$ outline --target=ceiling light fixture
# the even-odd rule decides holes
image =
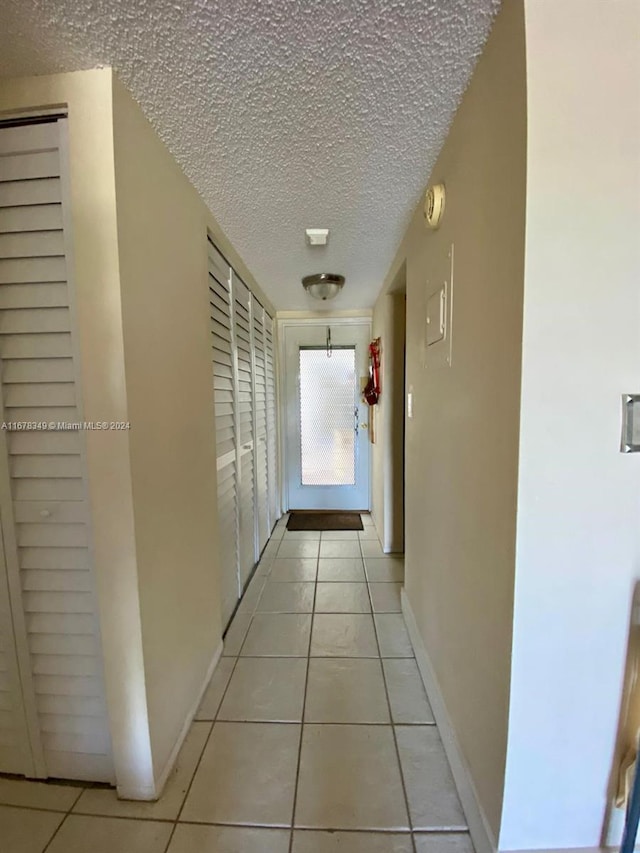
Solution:
[[[303,286],[307,293],[316,299],[326,301],[324,300],[332,299],[338,294],[344,285],[345,281],[344,276],[330,273],[320,273],[304,277],[302,281]]]

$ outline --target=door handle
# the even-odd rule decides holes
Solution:
[[[363,429],[367,429],[368,427],[368,423],[360,423],[360,428]]]

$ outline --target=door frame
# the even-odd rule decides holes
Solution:
[[[365,326],[370,339],[372,332],[372,316],[370,312],[348,316],[332,316],[329,312],[324,316],[320,315],[291,317],[284,318],[276,316],[277,332],[278,364],[277,370],[278,376],[278,385],[280,392],[278,402],[278,414],[280,426],[279,435],[279,447],[281,495],[281,506],[282,512],[287,512],[290,508],[286,459],[287,443],[286,429],[287,419],[287,401],[286,397],[287,381],[286,337],[285,332],[288,327],[307,326]],[[368,493],[367,497],[369,509],[371,507],[372,493],[372,458],[373,454],[369,451],[369,462]]]

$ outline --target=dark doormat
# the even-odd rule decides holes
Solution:
[[[287,530],[298,531],[311,530],[315,531],[330,530],[362,530],[363,526],[360,514],[355,512],[326,512],[294,511],[290,513],[287,525]]]

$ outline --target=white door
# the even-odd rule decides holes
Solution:
[[[84,432],[63,425],[82,423],[74,294],[68,255],[66,121],[62,120],[0,130],[0,420],[9,426],[0,432],[0,521],[2,526],[3,558],[0,576],[0,771],[98,781],[113,781],[110,738],[106,712],[97,607],[94,586],[89,508],[87,494]],[[21,768],[3,746],[5,725],[16,728],[18,740],[22,742],[21,708],[25,716],[31,755]],[[17,693],[16,658],[21,696]]]
[[[265,546],[270,535],[269,522],[267,431],[267,399],[265,345],[265,310],[255,297],[252,297],[253,342],[254,362],[254,383],[255,453],[257,546],[258,557]]]
[[[370,325],[366,323],[344,325],[329,325],[310,324],[285,327],[286,451],[288,509],[367,510],[370,506],[368,405],[361,400],[361,389],[367,375]]]
[[[232,272],[234,305],[234,332],[237,384],[238,437],[239,441],[238,456],[239,478],[239,550],[241,585],[243,589],[257,561],[256,546],[255,513],[254,390],[253,368],[251,306],[251,293],[240,279]]]
[[[236,408],[235,404],[234,351],[232,329],[232,317],[231,268],[209,240],[208,245],[209,299],[216,434],[218,524],[220,543],[220,573],[223,626],[228,623],[234,611],[241,593],[239,574],[238,545],[238,477]]]
[[[268,503],[269,531],[270,534],[279,516],[277,454],[278,441],[277,436],[276,398],[273,328],[273,320],[265,311],[265,353],[267,441]]]

